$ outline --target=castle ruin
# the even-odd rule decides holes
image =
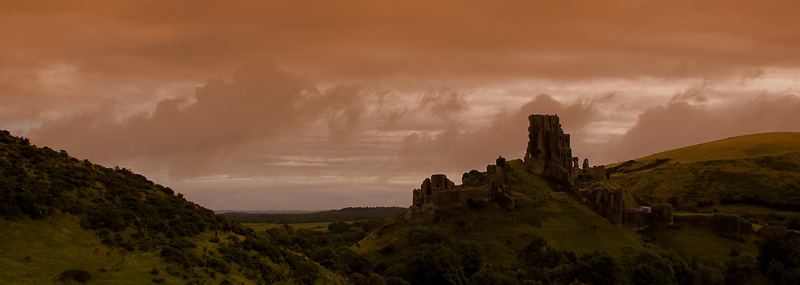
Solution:
[[[573,157],[570,142],[570,135],[563,132],[558,115],[541,115],[535,114],[528,117],[529,123],[529,140],[523,162],[529,166],[531,172],[560,182],[562,190],[551,193],[552,199],[565,203],[577,196],[582,203],[603,217],[634,230],[650,228],[662,228],[680,222],[708,227],[715,223],[720,225],[711,228],[734,234],[753,232],[750,224],[734,215],[717,215],[711,218],[702,216],[673,216],[673,206],[659,201],[651,207],[625,209],[624,197],[625,191],[606,182],[610,174],[603,166],[590,166],[588,159],[584,159],[581,165],[578,157]],[[423,181],[419,189],[413,189],[413,204],[406,213],[405,218],[430,217],[438,210],[461,208],[478,200],[491,201],[508,210],[516,210],[516,201],[506,187],[503,167],[496,165],[488,165],[485,173],[475,170],[463,174],[461,185],[457,185],[443,174],[435,174]]]
[[[434,174],[430,178],[426,178],[422,183],[420,189],[413,189],[413,204],[406,213],[406,219],[421,217],[432,216],[436,210],[445,210],[457,208],[461,208],[473,201],[481,200],[486,201],[493,201],[506,210],[514,210],[516,207],[516,201],[509,194],[506,186],[501,181],[493,180],[489,183],[484,185],[468,185],[466,182],[461,185],[456,185],[443,174]]]
[[[528,164],[534,173],[541,174],[553,177],[571,186],[572,176],[578,167],[577,163],[578,159],[572,156],[572,151],[570,147],[570,135],[563,132],[558,115],[539,115],[535,114],[528,117],[529,123],[529,140],[526,153],[524,157],[524,162]]]

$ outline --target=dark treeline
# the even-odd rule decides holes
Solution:
[[[290,214],[254,213],[242,213],[232,212],[220,214],[230,220],[238,221],[244,223],[264,223],[287,224],[303,223],[326,222],[356,221],[361,220],[373,220],[378,219],[391,218],[401,213],[403,213],[408,209],[400,207],[351,207],[338,210],[333,210],[310,213]]]

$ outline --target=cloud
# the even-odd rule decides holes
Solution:
[[[599,155],[602,164],[633,159],[668,150],[735,136],[765,132],[800,132],[800,127],[796,124],[800,119],[800,99],[792,94],[780,96],[763,94],[750,99],[738,101],[732,105],[716,107],[697,103],[706,101],[697,99],[706,97],[705,91],[696,88],[692,88],[675,95],[669,103],[651,108],[640,114],[635,125],[616,141],[609,144]]]
[[[461,130],[458,125],[451,125],[437,132],[416,132],[405,137],[402,142],[401,157],[409,167],[431,171],[443,171],[462,172],[471,169],[484,169],[485,165],[494,163],[498,155],[511,159],[524,157],[528,139],[528,116],[532,114],[558,114],[565,132],[574,134],[580,132],[598,118],[597,104],[609,100],[612,96],[602,96],[593,100],[579,100],[569,103],[563,103],[546,94],[540,94],[513,113],[502,111],[498,113],[489,125],[473,130]],[[573,149],[581,147],[580,138],[573,135]]]
[[[74,153],[98,158],[102,161],[123,161],[133,159],[149,159],[160,162],[169,161],[171,170],[196,168],[198,162],[210,160],[239,145],[261,139],[273,138],[299,125],[305,120],[314,120],[301,112],[299,105],[308,93],[317,92],[313,85],[291,74],[278,70],[273,64],[250,64],[236,71],[230,81],[210,80],[195,90],[195,102],[190,103],[183,99],[166,99],[159,102],[152,113],[140,113],[119,123],[109,119],[113,117],[113,108],[102,108],[81,113],[71,118],[47,122],[30,135],[36,140],[58,148],[69,149]]]
[[[799,21],[792,12],[798,5],[787,1],[764,3],[719,1],[701,3],[645,1],[581,1],[580,5],[558,2],[497,1],[465,4],[460,1],[384,3],[308,1],[294,2],[244,1],[222,4],[214,2],[197,3],[150,1],[87,1],[82,5],[65,5],[57,0],[45,4],[3,3],[0,9],[6,24],[0,29],[4,36],[2,53],[29,62],[65,62],[80,66],[88,72],[132,77],[147,73],[174,79],[220,76],[253,58],[274,57],[284,68],[306,75],[312,80],[338,83],[355,80],[391,80],[397,76],[419,82],[442,82],[468,87],[494,82],[532,78],[547,78],[556,80],[653,77],[668,78],[739,76],[740,72],[768,68],[797,68],[800,63],[795,37],[800,31]]]

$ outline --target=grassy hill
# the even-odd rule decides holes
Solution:
[[[157,184],[124,168],[107,168],[71,157],[66,152],[32,146],[27,139],[15,137],[4,131],[0,135],[0,229],[0,279],[3,284],[51,284],[55,281],[80,281],[98,284],[137,284],[160,283],[177,284],[261,284],[265,283],[288,284],[339,284],[345,279],[283,244],[277,242],[264,232],[258,233],[236,222],[231,222],[207,209],[186,200],[171,189]]]
[[[600,284],[630,283],[636,267],[656,259],[670,266],[673,278],[682,279],[693,260],[693,270],[731,258],[731,251],[753,259],[758,253],[755,236],[749,235],[734,239],[704,228],[689,226],[652,231],[636,232],[607,220],[574,198],[565,204],[549,199],[551,192],[564,189],[556,182],[531,172],[527,165],[518,160],[510,160],[502,175],[494,174],[487,179],[504,179],[519,207],[513,211],[506,211],[492,202],[446,211],[437,211],[435,218],[404,220],[396,219],[358,243],[354,249],[380,265],[385,276],[403,276],[413,282],[423,280],[438,280],[444,283],[457,283],[458,275],[438,275],[424,269],[446,267],[448,257],[462,265],[461,274],[473,282],[488,282],[492,284],[502,284],[508,280],[537,280],[541,282],[568,283],[578,279],[584,282]],[[470,261],[478,258],[484,266],[470,272]],[[591,263],[598,260],[610,265],[601,272],[592,271],[601,267]],[[559,260],[549,268],[546,260]],[[431,254],[439,257],[430,262]],[[615,275],[618,269],[624,272]]]
[[[729,160],[761,157],[770,156],[778,156],[800,152],[800,133],[784,132],[777,132],[773,133],[764,133],[745,135],[699,144],[658,153],[635,160],[640,161],[648,161],[658,159],[669,159],[675,162],[688,163],[703,161],[720,160]]]
[[[689,206],[699,206],[702,211],[716,209],[722,212],[734,213],[758,219],[765,222],[780,222],[800,212],[800,133],[763,133],[730,138],[672,150],[614,165],[610,168],[612,181],[628,189],[632,194],[643,197],[651,196],[659,198],[665,201],[671,198],[680,205]]]

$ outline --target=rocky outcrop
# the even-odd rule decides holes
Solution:
[[[551,176],[568,185],[572,186],[571,179],[574,167],[569,134],[565,134],[562,130],[558,115],[532,115],[528,117],[529,121],[529,140],[526,154],[524,160],[531,168],[534,173]]]

